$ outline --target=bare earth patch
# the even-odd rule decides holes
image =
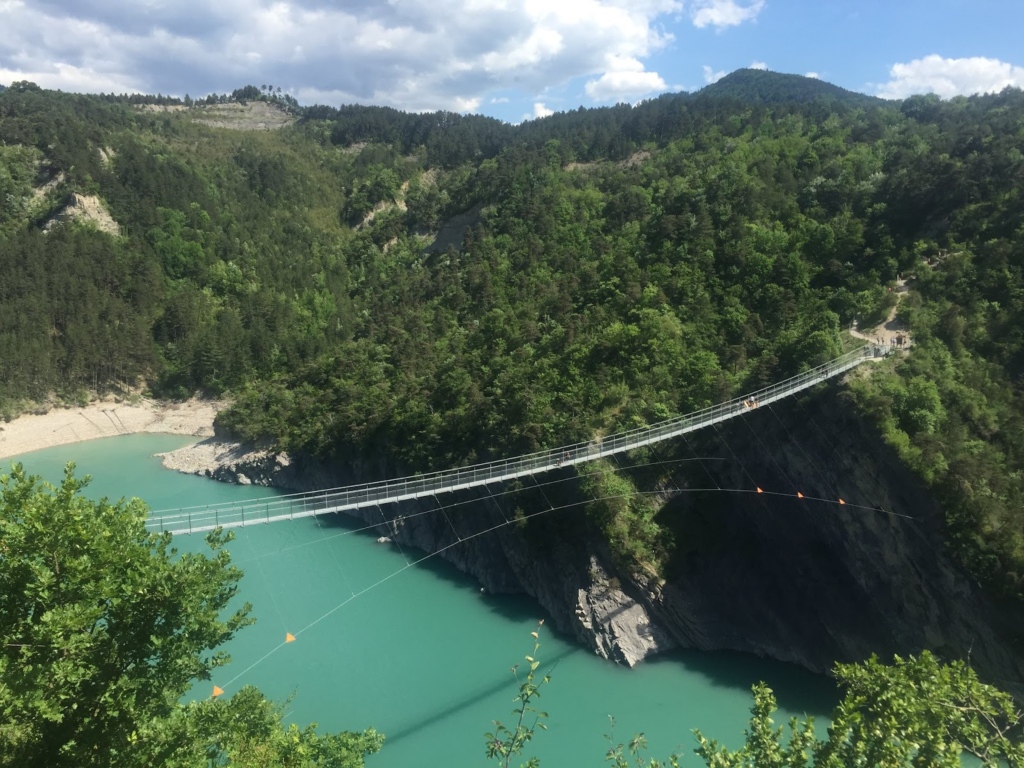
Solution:
[[[173,105],[141,104],[143,105],[136,105],[134,108],[144,112],[167,113],[181,112],[184,111],[188,108],[183,105]]]
[[[188,107],[181,105],[139,105],[135,107],[141,111],[163,113],[187,113],[194,122],[213,127],[241,130],[275,130],[283,128],[296,122],[296,118],[278,105],[262,101],[253,101],[244,104],[237,102],[230,102],[222,104],[199,104]]]
[[[227,404],[221,401],[193,399],[184,402],[170,403],[143,399],[137,404],[119,403],[111,397],[81,408],[55,409],[43,415],[26,414],[4,424],[0,422],[0,460],[37,450],[103,437],[140,433],[168,433],[206,438],[214,435],[213,422],[216,415]]]
[[[482,213],[484,206],[481,202],[464,212],[456,215],[442,223],[433,241],[424,248],[424,252],[444,252],[450,247],[461,248],[466,231],[475,226],[482,220]]]
[[[64,183],[66,177],[63,171],[61,171],[41,185],[33,189],[33,196],[34,200],[38,201],[42,199],[48,194]]]
[[[75,220],[82,220],[90,222],[100,231],[116,236],[120,235],[120,227],[112,217],[99,197],[72,193],[68,203],[50,218],[44,227],[47,231],[57,224]]]
[[[363,229],[370,225],[380,213],[396,208],[404,212],[407,211],[407,206],[404,196],[408,189],[409,184],[407,180],[402,185],[399,196],[394,202],[390,201],[382,201],[378,203],[364,216],[363,220],[353,228],[357,231]]]
[[[213,127],[241,130],[275,130],[283,128],[294,123],[296,118],[276,105],[260,101],[254,101],[246,104],[236,103],[197,106],[190,110],[194,122]]]
[[[277,454],[269,450],[250,445],[210,438],[170,452],[158,454],[165,468],[188,474],[213,476],[220,470],[230,468],[236,476],[236,482],[243,485],[253,484],[253,478],[238,470],[239,465],[254,465],[263,464],[286,467],[292,462],[285,454]],[[257,484],[268,484],[263,481]]]
[[[638,166],[651,157],[651,152],[646,150],[641,150],[636,152],[628,158],[620,162],[619,165],[626,168],[632,168]]]

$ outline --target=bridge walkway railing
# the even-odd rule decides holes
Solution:
[[[155,532],[192,533],[293,519],[431,496],[509,480],[591,461],[665,440],[742,415],[752,409],[775,402],[847,371],[869,360],[885,356],[887,348],[868,344],[798,375],[748,394],[689,414],[588,442],[563,446],[521,456],[464,467],[365,484],[244,501],[153,512],[147,520],[147,529]]]

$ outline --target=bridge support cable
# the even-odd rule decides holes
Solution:
[[[457,501],[447,505],[438,504],[432,508],[400,515],[389,520],[382,512],[380,523],[363,519],[364,525],[345,529],[336,533],[330,533],[320,524],[319,515],[315,516],[318,529],[324,534],[321,538],[238,560],[235,564],[243,566],[254,560],[260,560],[276,556],[299,549],[324,543],[345,536],[372,531],[379,533],[382,525],[392,532],[397,532],[397,526],[409,520],[441,511],[476,503],[483,501],[482,497]],[[504,500],[527,489],[521,488],[510,488],[505,485],[497,495],[491,491],[490,486],[484,486],[490,499],[497,507],[505,522],[511,524],[515,519],[509,517]],[[568,476],[537,484],[545,487],[571,481],[575,476]],[[656,463],[667,465],[700,460],[698,456],[692,459],[682,459],[662,460]],[[640,463],[626,466],[626,470],[653,465],[648,463]],[[351,585],[345,571],[342,567],[341,572],[351,591]],[[599,474],[614,473],[613,468],[599,471]],[[711,460],[710,456],[704,459]],[[726,460],[715,458],[713,460]]]
[[[710,471],[704,462],[704,461],[696,452],[688,438],[684,435],[681,436],[689,451],[700,464],[705,473],[712,484],[715,485],[716,489],[721,490],[720,485],[717,479]]]
[[[743,415],[750,407],[749,402],[767,405],[841,374],[865,362],[885,356],[885,348],[868,345],[790,378],[741,397],[672,419],[598,439],[483,464],[365,484],[276,497],[251,502],[262,514],[246,513],[246,506],[235,503],[154,512],[147,521],[148,530],[164,530],[174,533],[200,533],[220,527],[231,528],[258,522],[269,522],[358,509],[375,504],[393,503],[530,476],[564,466],[571,466],[639,448]]]
[[[536,487],[540,492],[549,508],[553,510],[554,506],[547,495],[543,488],[543,484],[539,483],[535,475],[530,477],[534,483]]]
[[[802,402],[799,398],[795,398],[798,405],[832,451],[833,455],[843,462],[847,467],[851,467],[850,459],[858,465],[872,480],[881,495],[885,495],[885,488],[878,476],[877,468],[869,467],[857,452],[841,452],[831,440],[827,430],[823,429],[813,415]]]
[[[741,462],[722,434],[720,428],[716,425],[715,430],[720,442],[722,443],[733,457],[733,459],[750,481],[753,487],[753,492],[757,494],[758,499],[764,512],[769,513],[772,511],[764,498],[765,492],[762,488],[752,476],[743,462]],[[785,494],[777,493],[773,495],[782,496],[791,494]],[[719,491],[721,489],[719,484]]]
[[[801,491],[798,487],[776,458],[774,452],[769,449],[757,432],[750,424],[745,415],[739,419],[748,429],[757,441],[763,452],[769,456],[781,475],[790,485],[797,494]]]
[[[680,495],[688,493],[709,492],[715,490],[725,493],[748,494],[760,492],[749,489],[682,488],[674,487],[650,491],[632,491],[628,493],[582,499],[525,514],[521,517],[503,521],[471,534],[461,541],[451,543],[403,565],[334,605],[293,633],[286,632],[285,639],[221,685],[213,684],[213,697],[222,695],[226,689],[287,645],[293,643],[303,634],[309,631],[360,597],[390,581],[401,574],[467,541],[481,537],[508,526],[543,515],[599,501],[631,498],[637,496],[656,496],[668,493]],[[914,518],[861,505],[852,504],[846,506],[871,512],[877,512],[913,520]],[[767,495],[794,498],[794,494],[775,492],[763,492]],[[828,504],[839,505],[835,499],[815,498],[810,499]],[[468,502],[456,502],[453,506]]]
[[[435,494],[431,497],[435,504],[442,513],[456,538],[459,543],[461,543],[463,539],[453,524],[447,513],[446,506],[441,504]]]
[[[793,434],[772,406],[768,406],[769,410],[779,424],[784,430],[790,442],[798,448],[804,459],[812,468],[822,482],[825,490],[831,492],[835,498],[843,498],[837,486],[829,481],[813,459],[800,442]]]
[[[487,492],[490,499],[497,509],[507,524],[509,522],[509,518],[498,497],[495,497],[491,491],[490,486],[483,486]],[[506,491],[501,494],[511,493],[511,491]]]

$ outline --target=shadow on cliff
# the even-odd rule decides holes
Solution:
[[[387,733],[387,744],[392,745],[440,722],[453,715],[470,708],[486,700],[495,694],[507,689],[510,693],[515,691],[516,685],[511,675],[507,671],[491,683],[467,695],[447,704],[433,706],[430,710],[431,714],[393,731]],[[543,669],[549,672],[555,668],[560,661],[572,655],[583,652],[582,648],[570,647],[545,662]]]

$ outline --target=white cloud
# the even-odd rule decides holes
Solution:
[[[712,67],[705,65],[702,67],[704,80],[706,84],[712,84],[724,77],[728,72],[724,70],[718,71],[714,71]]]
[[[613,56],[608,57],[605,72],[599,79],[588,81],[585,86],[585,91],[589,97],[599,102],[629,100],[658,91],[664,91],[669,88],[658,73],[645,71],[644,64],[634,57]]]
[[[535,102],[533,106],[534,108],[532,118],[543,118],[554,114],[554,110],[549,109],[542,102]]]
[[[14,81],[27,80],[46,88],[77,92],[101,93],[114,92],[119,93],[139,91],[140,87],[138,80],[126,75],[100,73],[90,67],[79,67],[62,63],[57,63],[35,70],[14,70],[0,67],[0,83],[9,84]]]
[[[509,97],[495,97],[490,99],[489,102],[491,104],[501,104],[509,102]]]
[[[477,111],[481,102],[481,97],[466,98],[456,97],[455,101],[456,105],[456,111],[463,112],[467,112],[471,113]]]
[[[750,69],[761,70],[767,70],[768,68],[766,62],[754,60],[750,65]]]
[[[805,77],[812,79],[820,79],[820,75],[818,72],[810,71],[805,74]]]
[[[746,5],[738,3],[734,0],[695,0],[691,4],[691,17],[694,25],[699,28],[713,26],[720,31],[726,27],[739,25],[745,22],[755,20],[766,5],[765,0],[755,0]]]
[[[901,99],[918,93],[934,93],[943,98],[980,93],[997,92],[1008,86],[1024,87],[1024,68],[994,59],[982,57],[948,59],[934,54],[906,63],[897,63],[891,68],[889,82],[875,86],[878,95],[884,98]]]
[[[338,2],[326,0],[187,0],[163,1],[113,0],[0,0],[0,71],[5,80],[32,79],[44,86],[79,91],[133,90],[194,95],[227,91],[247,83],[278,83],[302,101],[385,104],[411,110],[477,109],[491,93],[539,94],[580,77],[591,78],[593,98],[631,97],[666,88],[658,74],[644,71],[641,61],[674,39],[662,28],[661,17],[684,12],[684,0],[365,0]],[[723,0],[701,1],[712,16]]]

